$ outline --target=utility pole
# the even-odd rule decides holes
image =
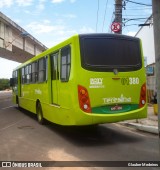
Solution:
[[[115,33],[122,34],[122,0],[115,0],[115,17],[114,22],[119,23],[121,27],[119,31]]]
[[[156,71],[156,78],[157,92],[157,96],[158,112],[158,123],[159,139],[159,152],[160,150],[160,0],[152,0],[152,6],[153,20],[154,36],[155,51],[155,55]]]

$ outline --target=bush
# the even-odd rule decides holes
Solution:
[[[10,84],[9,79],[0,79],[0,90],[10,89],[8,88],[10,88]]]

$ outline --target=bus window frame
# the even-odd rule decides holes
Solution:
[[[48,71],[47,73],[48,69],[47,70],[48,66],[48,63],[47,65],[48,61],[48,57],[46,56],[45,56],[41,58],[37,61],[38,69],[36,70],[38,70],[37,74],[38,74],[37,78],[38,76],[37,81],[38,83],[42,83],[46,82],[48,77],[47,75]],[[40,79],[40,74],[42,71],[42,77],[44,78]],[[41,63],[39,62],[43,61],[43,63]],[[41,64],[43,65],[41,67],[40,63]]]
[[[50,54],[49,57],[50,55],[51,63],[51,79],[54,80],[59,80],[59,61],[58,63],[59,60],[60,50],[59,50],[55,52]],[[58,68],[55,68],[55,62],[54,58],[55,60],[54,56],[56,56],[57,60],[56,67]]]
[[[14,70],[16,71],[13,71],[12,76],[13,81],[12,79],[13,82],[12,83],[12,86],[14,86],[18,85],[18,70]]]
[[[142,53],[141,49],[140,40],[139,38],[124,36],[119,36],[110,34],[106,35],[102,34],[103,35],[92,36],[92,33],[89,37],[84,34],[83,33],[80,37],[80,45],[81,61],[81,65],[83,69],[91,71],[100,72],[113,72],[114,69],[116,69],[120,72],[125,72],[136,71],[141,69],[143,65],[142,57]],[[115,64],[109,65],[111,64],[104,65],[98,64],[100,65],[96,65],[89,63],[86,62],[86,54],[85,47],[86,47],[85,43],[86,43],[85,41],[91,39],[89,40],[93,40],[89,43],[92,44],[91,42],[95,40],[93,39],[105,39],[109,41],[109,40],[116,41],[116,40],[124,42],[132,42],[136,43],[134,44],[139,55],[138,57],[139,61],[140,62],[135,65],[122,65],[118,64],[114,65]],[[110,59],[108,56],[108,60]]]
[[[22,84],[25,84],[25,67],[22,67],[21,70],[21,80]]]
[[[32,82],[33,84],[37,82],[38,80],[38,65],[37,61],[35,61],[31,63],[32,71],[31,70]],[[33,66],[34,64],[34,68],[33,70]]]
[[[68,82],[70,77],[71,63],[71,49],[72,51],[71,46],[70,44],[64,47],[60,50],[60,78],[61,82]],[[64,49],[65,52],[65,50],[69,50],[66,52],[69,52],[66,57],[65,53],[63,57],[62,54]],[[65,77],[62,77],[63,73],[62,75],[63,71],[63,68],[65,68]],[[63,62],[62,58],[65,57],[66,59],[66,61],[63,65],[62,60]],[[69,57],[69,61],[68,59]]]

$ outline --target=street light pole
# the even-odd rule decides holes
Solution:
[[[119,32],[117,32],[115,33],[122,34],[122,0],[115,0],[115,17],[114,22],[116,22],[120,24],[121,26],[121,28]]]
[[[153,20],[154,36],[155,51],[155,55],[156,71],[156,78],[157,92],[157,96],[158,112],[158,123],[159,139],[159,154],[160,152],[160,0],[152,0]]]

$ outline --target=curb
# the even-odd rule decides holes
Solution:
[[[153,134],[157,134],[158,135],[159,134],[158,129],[158,127],[153,126],[149,126],[136,123],[130,123],[127,122],[123,123],[119,123],[122,125],[132,127],[138,130],[151,133]]]

